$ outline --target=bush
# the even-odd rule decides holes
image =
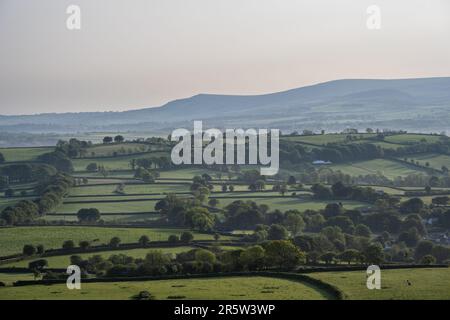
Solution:
[[[94,172],[98,170],[98,168],[97,163],[91,163],[87,165],[86,170],[92,172]]]
[[[112,238],[111,239],[109,243],[109,247],[110,246],[114,248],[120,247],[119,246],[121,242],[121,239],[118,237],[114,237]]]
[[[85,240],[84,241],[80,241],[79,244],[80,248],[82,248],[84,250],[90,247],[90,242]]]
[[[168,242],[172,243],[176,243],[179,242],[179,237],[176,235],[170,235],[168,238]]]
[[[186,243],[190,243],[194,238],[193,234],[190,232],[183,232],[180,237],[181,242]]]
[[[434,256],[430,255],[427,255],[423,256],[421,260],[421,264],[429,265],[437,263],[436,262],[436,258]]]
[[[138,241],[141,246],[146,247],[150,242],[150,238],[148,236],[144,235],[140,237]]]
[[[150,292],[146,291],[140,291],[138,294],[132,297],[133,300],[154,300],[155,298]]]
[[[35,254],[37,250],[36,249],[33,245],[26,244],[28,245],[24,245],[23,250],[23,254],[29,256],[31,256]]]
[[[71,240],[67,240],[63,242],[62,248],[65,250],[71,250],[75,248],[75,245],[73,241]]]

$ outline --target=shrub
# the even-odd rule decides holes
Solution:
[[[26,244],[28,245],[24,245],[23,250],[23,254],[29,256],[34,255],[36,252],[36,247],[35,247],[32,245]]]
[[[186,243],[190,243],[194,238],[193,234],[190,232],[183,232],[180,237],[181,242]]]

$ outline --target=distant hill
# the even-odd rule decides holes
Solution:
[[[443,78],[427,78],[388,80],[356,79],[332,81],[276,93],[249,96],[200,94],[189,98],[172,101],[162,106],[122,112],[106,112],[47,114],[16,116],[0,116],[0,130],[14,132],[22,131],[31,132],[71,132],[82,131],[121,130],[166,131],[179,126],[192,126],[191,120],[204,120],[208,126],[229,127],[268,127],[279,128],[286,131],[308,129],[316,130],[323,129],[334,131],[349,127],[363,128],[372,127],[429,132],[447,130],[450,119],[450,77]]]

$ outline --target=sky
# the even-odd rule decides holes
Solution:
[[[202,93],[253,95],[280,91],[331,80],[349,78],[402,78],[450,76],[450,1],[442,0],[181,0],[0,0],[0,114],[29,114],[53,112],[116,111],[159,106],[169,101]],[[69,5],[77,5],[81,10],[81,30],[69,30],[65,24],[69,16],[65,11]],[[380,29],[372,30],[367,27],[369,5],[377,5],[380,10]]]

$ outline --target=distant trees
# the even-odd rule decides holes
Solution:
[[[103,143],[106,144],[111,143],[113,140],[114,139],[110,136],[105,136],[103,139]]]
[[[87,165],[86,170],[90,172],[94,172],[98,171],[98,168],[97,163],[91,163]]]
[[[267,262],[271,265],[274,265],[280,268],[290,268],[295,266],[305,261],[305,255],[294,245],[290,241],[282,240],[275,240],[264,244],[262,247],[265,249]]]
[[[101,215],[98,209],[94,208],[81,208],[77,213],[77,217],[80,222],[96,222],[100,219]]]
[[[118,248],[121,242],[121,239],[120,238],[116,236],[116,237],[111,238],[109,242],[109,246],[113,248]]]
[[[55,152],[46,153],[39,156],[38,156],[37,160],[48,164],[53,166],[60,171],[67,173],[71,173],[74,170],[72,162],[68,155],[60,151],[53,151]]]
[[[0,155],[0,164],[4,163],[5,162],[5,158],[3,154],[1,152]]]
[[[5,197],[9,198],[14,196],[14,190],[10,188],[6,190],[5,191],[4,193]]]
[[[376,264],[380,264],[384,259],[383,249],[381,245],[378,243],[371,243],[363,252],[364,258],[367,263]]]
[[[39,271],[39,272],[43,270],[44,268],[48,266],[48,261],[44,259],[38,259],[40,260],[36,260],[29,263],[28,266],[29,269],[35,271]]]
[[[25,244],[23,248],[22,253],[27,256],[31,256],[35,254],[36,254],[36,247],[30,244]]]
[[[119,143],[125,142],[123,141],[125,140],[124,137],[122,135],[116,135],[114,138],[114,142]]]
[[[75,244],[74,241],[70,240],[67,240],[63,242],[62,247],[64,250],[68,250],[69,251],[75,248]]]
[[[189,243],[193,241],[194,237],[192,233],[192,232],[185,231],[187,232],[183,232],[180,237],[181,242],[185,243]]]
[[[79,242],[79,247],[84,250],[88,249],[89,248],[91,244],[90,241],[86,240],[83,240]]]
[[[271,225],[268,231],[268,239],[271,240],[283,240],[288,238],[289,234],[288,230],[283,226],[278,224],[274,224],[272,225]]]
[[[139,238],[138,242],[142,247],[146,247],[150,243],[150,239],[147,235],[143,235]]]

